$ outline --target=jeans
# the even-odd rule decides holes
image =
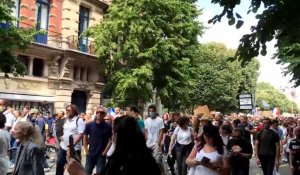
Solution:
[[[275,162],[275,155],[258,155],[259,159],[261,163],[261,165],[264,175],[273,175],[273,173]]]
[[[249,166],[247,167],[232,167],[231,173],[232,171],[231,175],[249,175]],[[239,166],[237,165],[236,165],[234,166]]]
[[[174,146],[176,157],[177,167],[178,175],[187,175],[187,164],[186,166],[185,162],[193,147],[193,143],[191,143],[187,145],[183,145],[176,143],[175,148]]]
[[[67,151],[61,148],[60,147],[58,154],[56,169],[56,175],[63,175],[64,173],[64,169],[65,165],[67,162],[66,157],[67,155]],[[81,159],[81,151],[79,150],[80,151],[76,151],[76,153]]]
[[[87,155],[86,159],[86,163],[85,168],[87,175],[91,175],[93,174],[93,170],[96,165],[96,174],[99,175],[97,174],[102,174],[104,172],[106,160],[106,156],[102,156],[100,153],[99,155],[93,156]]]

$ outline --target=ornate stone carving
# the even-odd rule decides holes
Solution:
[[[41,88],[40,83],[34,82],[29,82],[20,80],[16,80],[17,84],[17,89],[26,90],[40,90]]]
[[[72,64],[73,59],[72,59],[68,57],[67,57],[63,59],[62,62],[62,67],[63,67],[61,76],[65,78],[71,78],[70,75],[70,71]]]

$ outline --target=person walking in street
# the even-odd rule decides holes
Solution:
[[[31,122],[32,122],[34,126],[38,126],[43,139],[43,143],[45,143],[46,139],[45,125],[46,123],[44,119],[42,117],[38,109],[31,109],[29,115],[30,113],[31,118]],[[48,165],[48,163],[45,157],[46,156],[43,156],[43,163],[44,171],[46,172],[50,171],[50,169]],[[46,152],[44,150],[40,150],[43,152],[43,155],[47,155],[46,154]]]
[[[4,114],[0,113],[0,175],[6,175],[8,170],[9,164],[9,159],[7,154],[9,149],[10,139],[10,135],[7,130],[4,129],[6,121],[6,118]]]
[[[30,115],[29,117],[30,107],[28,106],[24,106],[23,109],[22,114],[20,118],[20,121],[30,121]]]
[[[69,145],[69,137],[72,136],[74,137],[74,148],[77,155],[81,160],[81,158],[82,140],[85,127],[85,123],[84,122],[78,115],[78,110],[76,105],[71,104],[66,107],[66,120],[63,126],[63,132],[62,141],[60,144],[60,150],[59,150],[57,163],[56,170],[56,175],[63,175],[64,171],[65,164],[67,163],[66,157],[68,145]]]
[[[285,138],[284,139],[282,143],[283,145],[287,145],[284,148],[284,153],[288,164],[290,164],[290,158],[289,160],[290,151],[289,147],[291,140],[295,139],[296,137],[294,133],[294,129],[292,127],[288,127],[287,129],[287,133]]]
[[[289,160],[290,158],[290,165],[291,175],[299,175],[300,173],[300,127],[298,126],[295,130],[295,134],[296,138],[290,141],[289,147],[290,151]]]
[[[255,143],[255,149],[256,161],[258,165],[262,164],[261,165],[264,175],[273,175],[274,165],[279,166],[279,160],[280,148],[279,137],[277,133],[274,130],[270,129],[272,123],[270,119],[269,118],[265,118],[264,120],[263,118],[263,130],[258,133],[257,136]]]
[[[57,117],[55,123],[55,135],[58,142],[59,143],[61,142],[61,138],[63,135],[63,126],[66,120],[64,111],[60,111],[57,115]]]
[[[83,139],[84,147],[87,157],[86,158],[86,164],[85,168],[88,175],[92,175],[94,167],[96,166],[96,174],[99,175],[103,173],[105,168],[106,156],[107,152],[111,145],[112,131],[112,126],[109,124],[105,122],[104,117],[106,116],[106,112],[104,108],[100,107],[96,112],[96,117],[94,121],[87,124],[85,128],[84,133]]]
[[[209,124],[210,125],[205,125],[203,128],[203,135],[202,133],[198,147],[196,144],[186,160],[186,164],[190,167],[189,174],[190,175],[216,175],[227,174],[229,170],[229,162],[228,158],[224,155],[224,145],[221,137],[219,133],[219,129],[213,125]]]
[[[19,122],[17,124],[12,132],[13,136],[17,139],[20,140],[20,146],[19,146],[17,151],[15,168],[13,172],[13,175],[45,175],[44,170],[42,162],[43,162],[43,155],[40,150],[39,146],[34,143],[35,137],[35,132],[39,132],[39,130],[30,122]]]
[[[241,117],[242,119],[241,118],[241,123],[237,126],[243,130],[243,138],[249,141],[250,143],[251,141],[251,134],[254,134],[255,133],[255,129],[254,128],[248,121],[248,117],[245,115]]]
[[[134,117],[137,121],[138,125],[140,128],[142,133],[144,133],[145,129],[145,125],[143,119],[142,121],[142,116],[141,118],[138,114],[140,111],[137,106],[133,105],[129,105],[126,109],[126,115],[128,115]]]
[[[145,138],[138,125],[136,119],[130,116],[126,116],[121,118],[117,125],[116,132],[116,147],[114,152],[109,159],[108,164],[105,169],[105,175],[161,175],[160,170],[155,160],[151,154],[151,150],[148,149]]]
[[[227,149],[230,154],[231,158],[230,157],[231,173],[233,175],[249,175],[249,167],[250,163],[249,159],[251,159],[253,151],[251,142],[241,137],[243,132],[241,128],[235,128],[232,134],[233,138],[229,140],[227,145]]]
[[[229,141],[231,138],[232,131],[232,127],[229,125],[222,125],[220,128],[220,135],[222,139],[225,146],[227,146]]]
[[[11,109],[10,111],[8,104],[8,101],[3,99],[0,99],[0,113],[3,113],[4,114],[6,118],[5,128],[9,133],[11,129],[15,120],[14,114],[13,116]]]
[[[189,125],[189,118],[185,116],[183,116],[178,119],[178,125],[179,125],[175,130],[172,136],[171,141],[169,148],[168,155],[172,155],[172,149],[175,149],[176,158],[178,175],[186,175],[187,173],[187,167],[185,163],[185,161],[187,158],[194,145],[193,138],[193,130]]]
[[[156,107],[155,105],[151,105],[148,107],[148,111],[149,119],[148,117],[145,121],[145,132],[147,140],[146,145],[147,143],[147,147],[153,151],[153,154],[154,158],[158,159],[159,152],[161,151],[161,145],[163,134],[164,124],[162,118],[159,118],[157,115],[156,111]]]

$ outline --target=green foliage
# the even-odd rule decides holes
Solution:
[[[194,75],[192,66],[195,52],[198,44],[197,37],[202,34],[203,26],[196,20],[200,13],[195,6],[195,0],[114,0],[102,22],[87,33],[95,37],[97,55],[104,67],[104,71],[107,77],[107,81],[106,90],[112,92],[112,98],[116,101],[122,101],[132,98],[139,102],[143,102],[148,101],[151,97],[152,91],[155,89],[165,105],[168,105],[170,98],[180,97],[181,101],[187,101],[188,95],[185,93],[194,85],[192,76]]]
[[[254,93],[256,85],[258,74],[259,65],[257,60],[253,59],[245,68],[241,67],[240,62],[236,61],[228,61],[228,58],[234,56],[234,50],[227,49],[223,44],[213,43],[202,45],[199,48],[199,53],[197,63],[197,67],[198,73],[197,77],[198,81],[195,91],[191,95],[194,103],[198,105],[207,105],[211,108],[221,111],[226,112],[234,111],[238,110],[238,98],[239,93]]]
[[[293,74],[293,79],[296,86],[300,86],[300,63],[299,59],[300,55],[299,49],[300,37],[299,33],[300,27],[300,15],[299,11],[300,5],[300,0],[251,0],[248,13],[257,13],[259,8],[263,8],[262,13],[255,15],[258,20],[257,26],[251,26],[251,33],[243,36],[240,41],[241,41],[235,56],[244,63],[248,62],[253,58],[259,55],[267,55],[267,50],[266,43],[274,39],[278,40],[276,45],[274,46],[278,48],[278,52],[276,55],[279,59],[281,64],[287,63],[290,64],[285,71],[286,74]],[[234,11],[236,6],[240,5],[241,0],[235,0],[231,1],[225,0],[212,0],[212,4],[218,4],[223,8],[223,12],[208,21],[214,23],[221,21],[222,17],[226,15],[229,20],[229,25],[234,25],[235,23],[238,29],[243,24],[242,17]],[[237,23],[235,19],[238,19]]]
[[[264,108],[262,103],[262,99],[263,100],[269,104],[271,108],[274,107],[276,107],[280,109],[280,111],[285,112],[291,112],[291,108],[293,107],[294,111],[294,113],[298,113],[299,111],[299,109],[295,102],[294,102],[290,100],[280,91],[274,88],[271,84],[262,82],[263,83],[258,83],[256,93],[256,102],[258,106],[262,109]],[[268,110],[270,109],[265,109]]]
[[[20,75],[24,75],[26,73],[26,69],[24,65],[17,60],[13,52],[14,50],[18,49],[22,50],[26,49],[33,39],[36,32],[34,29],[30,28],[24,29],[20,29],[13,25],[17,22],[17,21],[18,20],[11,16],[11,9],[12,9],[14,5],[12,1],[10,0],[2,0],[0,3],[0,21],[5,22],[11,26],[7,28],[0,28],[0,72],[9,73],[13,73],[14,76]]]

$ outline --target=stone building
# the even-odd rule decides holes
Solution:
[[[94,53],[93,42],[91,38],[82,37],[82,33],[89,27],[93,26],[101,21],[104,14],[108,7],[108,2],[100,0],[14,0],[16,5],[13,14],[20,19],[16,25],[19,27],[32,27],[36,25],[37,29],[46,31],[46,33],[37,35],[34,41],[26,52],[22,51],[15,51],[17,58],[26,65],[27,73],[24,77],[15,77],[11,75],[6,79],[3,73],[0,73],[0,98],[8,99],[15,109],[21,109],[26,105],[38,108],[44,113],[50,112],[52,113],[64,110],[67,105],[71,103],[77,104],[81,112],[90,112],[94,106],[100,104],[101,94],[103,86],[103,76],[101,73],[101,66],[98,62]],[[8,27],[2,23],[0,27]]]

